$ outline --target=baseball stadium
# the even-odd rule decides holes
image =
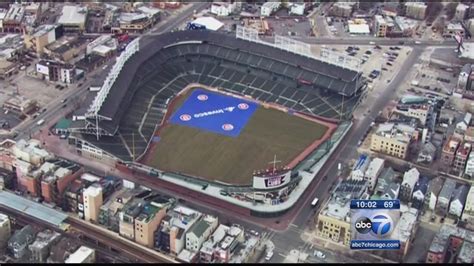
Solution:
[[[263,203],[270,197],[272,205],[284,201],[281,191],[284,187],[286,197],[296,187],[302,178],[301,171],[311,172],[310,168],[317,163],[318,150],[333,140],[342,122],[351,120],[353,111],[363,94],[363,82],[360,72],[267,45],[237,38],[228,34],[202,30],[169,32],[156,36],[145,36],[135,41],[135,50],[124,60],[117,60],[115,73],[111,73],[93,102],[81,125],[71,129],[71,139],[76,140],[76,147],[83,150],[92,147],[123,165],[147,170],[151,178],[165,177],[179,185],[179,180],[199,184],[204,189],[210,185],[219,188],[221,198],[233,196],[234,200],[249,201],[248,192],[252,193],[251,201]],[[263,199],[256,199],[256,192],[260,195]]]

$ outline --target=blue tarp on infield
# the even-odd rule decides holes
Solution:
[[[172,115],[171,122],[176,124],[188,126],[228,136],[237,137],[245,126],[258,106],[256,103],[208,91],[201,89],[197,89],[192,92],[191,96],[189,96],[179,110]]]

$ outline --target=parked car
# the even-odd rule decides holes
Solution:
[[[271,259],[273,256],[273,251],[272,250],[268,252],[267,253],[265,257],[266,262],[267,261],[271,260]]]
[[[326,258],[326,255],[320,251],[314,251],[314,256],[319,258],[322,259]]]

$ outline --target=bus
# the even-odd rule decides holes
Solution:
[[[316,199],[315,197],[311,204],[312,208],[313,207],[317,206],[317,204],[319,201],[319,200],[316,196]]]

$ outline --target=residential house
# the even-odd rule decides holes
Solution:
[[[413,168],[404,173],[403,179],[400,190],[400,193],[399,197],[401,201],[407,203],[411,199],[414,188],[420,177],[420,174],[418,170],[419,169]]]
[[[464,116],[462,120],[456,124],[456,130],[462,133],[464,133],[470,125],[472,117],[472,114],[468,112],[464,115]]]
[[[364,154],[362,154],[354,166],[351,173],[351,179],[356,180],[363,180],[367,169],[369,166],[371,160],[370,157]]]
[[[467,196],[469,192],[469,187],[465,185],[461,185],[453,192],[453,196],[450,205],[449,210],[449,214],[453,215],[458,218],[460,218],[462,214],[466,201]]]
[[[430,164],[436,157],[436,150],[437,150],[434,144],[430,142],[424,143],[418,155],[417,159],[417,163],[423,163]]]
[[[216,228],[218,223],[218,218],[207,215],[202,219],[194,224],[193,226],[186,235],[186,249],[190,251],[194,251],[195,252],[200,250],[203,242],[207,240],[207,239]]]
[[[51,245],[52,246],[60,240],[61,236],[60,234],[49,229],[38,233],[34,242],[28,247],[31,253],[31,258],[34,262],[45,263],[50,254]]]
[[[471,150],[470,154],[469,152],[469,156],[466,162],[465,172],[465,177],[470,178],[472,178],[474,174],[474,151]]]
[[[470,87],[468,83],[469,82],[469,78],[472,72],[471,64],[465,64],[462,68],[458,77],[457,85],[457,89],[463,91],[467,88]]]
[[[451,179],[447,179],[444,183],[443,187],[439,194],[437,202],[436,211],[437,214],[442,216],[447,215],[449,209],[449,205],[451,201],[456,185],[455,181]]]
[[[163,251],[168,252],[172,254],[177,255],[185,248],[186,234],[194,224],[201,219],[202,213],[192,209],[179,205],[167,212],[167,215],[162,219],[161,224],[158,229],[155,233],[155,247]]]
[[[460,144],[460,140],[452,136],[450,136],[443,147],[441,158],[441,163],[443,164],[443,168],[445,169],[449,169],[452,164],[453,164],[458,147]]]
[[[0,248],[5,249],[11,236],[11,223],[10,218],[6,215],[2,213],[0,213]]]
[[[412,246],[416,233],[418,226],[417,220],[418,220],[419,211],[415,208],[408,208],[405,210],[401,210],[401,214],[399,220],[395,226],[392,237],[400,241],[400,249],[394,250],[388,250],[384,251],[383,256],[388,259],[395,261],[403,261],[408,253],[409,250]]]
[[[423,210],[425,199],[427,195],[429,183],[429,179],[426,177],[421,176],[415,186],[414,191],[413,189],[412,203],[412,207],[417,209],[419,210]]]
[[[264,17],[270,16],[280,8],[281,4],[281,2],[277,1],[279,2],[266,2],[261,6],[260,13],[261,16]]]
[[[236,2],[230,2],[232,3],[224,2],[213,2],[211,6],[211,11],[210,9],[211,14],[213,14],[217,16],[228,16],[233,13],[236,9]]]
[[[385,160],[384,160],[380,158],[374,158],[370,163],[365,173],[365,179],[368,180],[369,184],[369,191],[373,191],[377,182],[377,180],[381,172],[383,171],[384,167]]]
[[[220,224],[208,240],[203,243],[199,253],[201,263],[209,263],[214,262],[216,257],[215,250],[219,243],[223,240],[226,235],[226,232],[231,228],[227,226],[222,224]]]
[[[461,3],[459,3],[456,8],[455,15],[456,16],[454,16],[456,20],[461,21],[465,20],[469,12],[469,6]]]
[[[440,177],[439,176],[430,180],[428,187],[427,194],[426,193],[424,208],[428,208],[430,210],[434,211],[437,204],[438,196],[442,189],[444,184],[444,180]]]
[[[466,165],[469,155],[471,151],[471,144],[469,143],[465,143],[459,147],[456,153],[456,156],[454,160],[453,170],[461,176],[464,174]]]
[[[379,177],[373,194],[372,199],[397,199],[400,189],[400,185],[397,181],[399,174],[394,171],[391,167],[388,167],[383,170]]]
[[[8,249],[11,255],[12,254],[17,259],[21,258],[27,254],[29,250],[28,249],[28,245],[32,244],[35,239],[35,235],[36,233],[31,225],[27,225],[22,228],[22,229],[15,231],[15,232],[8,242]]]
[[[469,192],[466,198],[464,209],[461,220],[466,223],[467,228],[474,230],[474,186],[470,186]]]

